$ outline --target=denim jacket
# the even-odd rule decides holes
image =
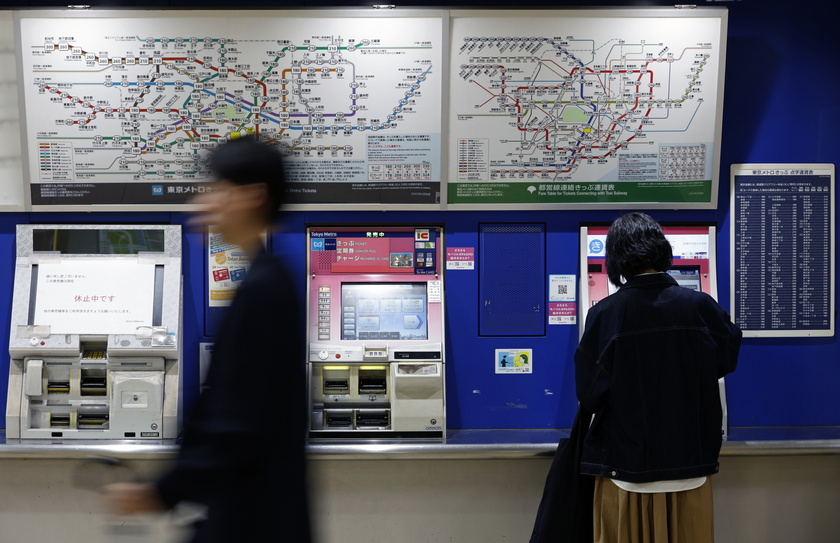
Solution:
[[[583,407],[595,414],[585,440],[581,466],[581,473],[634,482],[647,482],[698,477],[716,473],[722,438],[722,415],[718,379],[735,370],[742,334],[723,309],[708,295],[681,287],[666,272],[633,277],[614,294],[602,300],[589,311],[583,335],[575,355],[577,396]]]

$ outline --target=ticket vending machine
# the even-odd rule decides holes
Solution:
[[[308,229],[308,311],[310,438],[441,438],[445,436],[442,244],[442,228],[435,226],[313,226]]]
[[[143,225],[18,225],[16,233],[16,256],[9,351],[11,356],[6,413],[6,436],[10,439],[106,439],[157,440],[177,438],[179,428],[181,320],[181,230],[179,226]]]
[[[681,286],[706,293],[717,300],[717,283],[715,259],[715,234],[716,230],[714,226],[663,226],[663,233],[672,245],[673,257],[672,266],[669,272]],[[580,298],[580,323],[579,330],[582,335],[588,309],[618,289],[609,282],[605,265],[605,241],[609,227],[605,226],[581,227],[581,265]],[[726,440],[728,430],[725,385],[723,377],[719,382],[723,416],[723,436]]]

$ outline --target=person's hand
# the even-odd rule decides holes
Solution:
[[[101,488],[102,498],[111,509],[118,515],[131,515],[163,511],[167,508],[158,495],[154,484],[150,483],[123,482],[110,484]]]

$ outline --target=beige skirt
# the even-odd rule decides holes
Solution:
[[[595,482],[594,501],[594,543],[714,543],[712,484],[710,476],[700,488],[681,492],[645,493],[629,492],[621,489],[607,478],[597,477]]]

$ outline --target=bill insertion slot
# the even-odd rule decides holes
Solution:
[[[322,373],[322,391],[324,395],[330,395],[349,394],[350,390],[350,367],[343,365],[329,365],[321,367]]]
[[[80,380],[80,391],[82,396],[107,396],[107,370],[98,368],[96,369],[82,369]]]
[[[348,428],[352,426],[352,410],[325,410],[325,427],[332,428],[340,427],[343,428]]]
[[[349,392],[349,382],[346,380],[325,380],[324,383],[323,389],[324,394],[345,394]]]
[[[109,416],[108,414],[79,414],[78,416],[77,423],[79,428],[105,428],[108,426]]]
[[[368,376],[365,377],[359,376],[359,394],[384,394],[386,391],[386,378],[382,377]]]
[[[50,394],[66,394],[70,392],[70,381],[49,381],[47,385],[47,392]]]
[[[50,427],[60,427],[69,428],[71,424],[71,419],[70,414],[51,414],[49,419],[49,423]]]
[[[375,427],[384,428],[390,425],[389,410],[375,410],[361,409],[356,411],[355,423],[357,427]]]
[[[387,385],[388,367],[376,366],[362,366],[359,370],[358,385],[359,383],[359,394],[386,394],[387,390]]]

